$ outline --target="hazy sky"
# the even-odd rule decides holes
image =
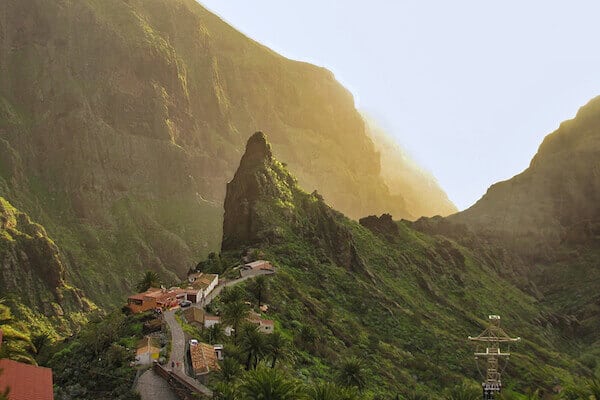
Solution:
[[[423,166],[434,174],[460,210],[470,206],[495,182],[507,179],[526,168],[544,136],[557,128],[560,122],[573,117],[579,107],[600,93],[600,54],[598,42],[600,35],[600,1],[476,1],[310,0],[296,1],[274,0],[201,0],[203,4],[241,31],[285,56],[323,66],[333,71],[337,79],[353,92],[358,107],[368,112]]]

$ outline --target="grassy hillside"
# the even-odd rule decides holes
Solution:
[[[404,223],[393,222],[389,216],[373,217],[355,222],[329,207],[318,193],[308,194],[299,188],[297,182],[284,166],[273,157],[271,147],[259,132],[250,139],[236,175],[226,190],[223,257],[236,257],[244,253],[271,260],[280,268],[272,281],[269,315],[277,320],[277,326],[289,337],[309,337],[294,341],[293,371],[303,380],[332,379],[339,364],[345,358],[354,356],[364,361],[369,376],[368,392],[389,397],[397,393],[409,394],[422,393],[432,395],[468,379],[478,378],[467,337],[482,331],[488,314],[501,314],[508,332],[525,338],[516,350],[504,379],[521,389],[541,387],[548,389],[559,383],[568,384],[578,375],[591,374],[590,369],[558,350],[564,342],[557,329],[547,322],[548,310],[534,298],[516,288],[481,257],[448,239],[421,234]]]

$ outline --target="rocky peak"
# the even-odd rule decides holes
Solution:
[[[222,250],[237,249],[245,245],[254,245],[269,238],[273,239],[276,229],[272,226],[274,218],[273,213],[274,207],[285,208],[293,203],[294,192],[298,191],[295,180],[282,164],[273,158],[270,144],[263,132],[257,132],[248,139],[246,150],[232,181],[228,183],[224,205],[225,212],[224,217]]]
[[[258,131],[249,138],[247,142],[245,152],[240,163],[240,169],[247,169],[252,168],[270,161],[272,160],[272,152],[270,143],[267,140],[266,136],[262,131]]]

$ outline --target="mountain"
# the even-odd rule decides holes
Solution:
[[[289,357],[290,369],[306,380],[318,379],[331,380],[341,360],[353,355],[364,361],[368,376],[368,393],[388,399],[396,394],[425,394],[433,396],[466,378],[479,379],[471,353],[473,349],[465,338],[481,331],[488,314],[501,314],[508,332],[525,338],[514,353],[504,381],[520,388],[541,386],[548,389],[559,383],[568,384],[577,375],[590,373],[585,367],[559,350],[566,342],[551,312],[535,298],[520,290],[477,253],[441,236],[434,237],[414,231],[408,222],[395,222],[390,215],[364,217],[357,223],[330,207],[319,193],[305,193],[287,168],[274,157],[276,151],[260,131],[251,137],[234,178],[227,186],[223,235],[223,258],[263,258],[269,260],[279,268],[271,280],[269,314],[285,337],[296,337]]]
[[[563,335],[570,338],[568,350],[585,360],[594,360],[600,358],[600,267],[600,110],[600,97],[596,97],[580,109],[574,119],[563,122],[557,130],[546,137],[526,170],[511,179],[493,185],[481,199],[469,209],[446,218],[421,219],[412,225],[421,231],[455,238],[473,250],[495,260],[497,270],[533,295],[556,316],[563,320],[562,327]],[[590,361],[589,365],[594,369],[596,364]]]
[[[395,141],[387,132],[376,124],[373,119],[366,116],[364,118],[368,133],[381,157],[381,174],[391,193],[395,195],[400,195],[404,198],[407,207],[413,215],[429,217],[437,215],[446,216],[456,213],[458,210],[441,188],[433,175],[418,165]]]
[[[63,265],[73,283],[100,305],[117,305],[145,269],[154,269],[167,281],[183,274],[197,259],[220,246],[225,183],[232,177],[249,133],[259,128],[272,132],[272,144],[304,186],[321,191],[331,204],[353,218],[386,211],[403,218],[417,217],[420,211],[411,209],[396,183],[383,176],[379,154],[349,93],[326,69],[285,58],[241,34],[193,0],[56,0],[5,1],[0,16],[0,195],[44,226],[64,255]]]
[[[499,239],[522,254],[541,259],[552,256],[560,245],[581,244],[598,245],[600,237],[600,96],[581,108],[574,119],[562,123],[556,131],[546,137],[526,170],[509,180],[494,184],[480,200],[470,208],[449,218],[453,222],[466,224],[481,234]]]

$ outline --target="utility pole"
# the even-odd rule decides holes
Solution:
[[[468,340],[481,344],[485,349],[484,353],[480,348],[474,354],[477,361],[480,357],[486,360],[486,369],[485,380],[482,384],[483,394],[483,400],[493,400],[500,391],[502,387],[501,374],[502,370],[500,368],[499,363],[501,359],[508,360],[510,353],[502,351],[500,347],[501,343],[507,343],[520,341],[521,337],[513,338],[507,335],[500,326],[500,315],[489,315],[488,318],[490,322],[487,328],[479,335],[475,337],[468,336]]]

